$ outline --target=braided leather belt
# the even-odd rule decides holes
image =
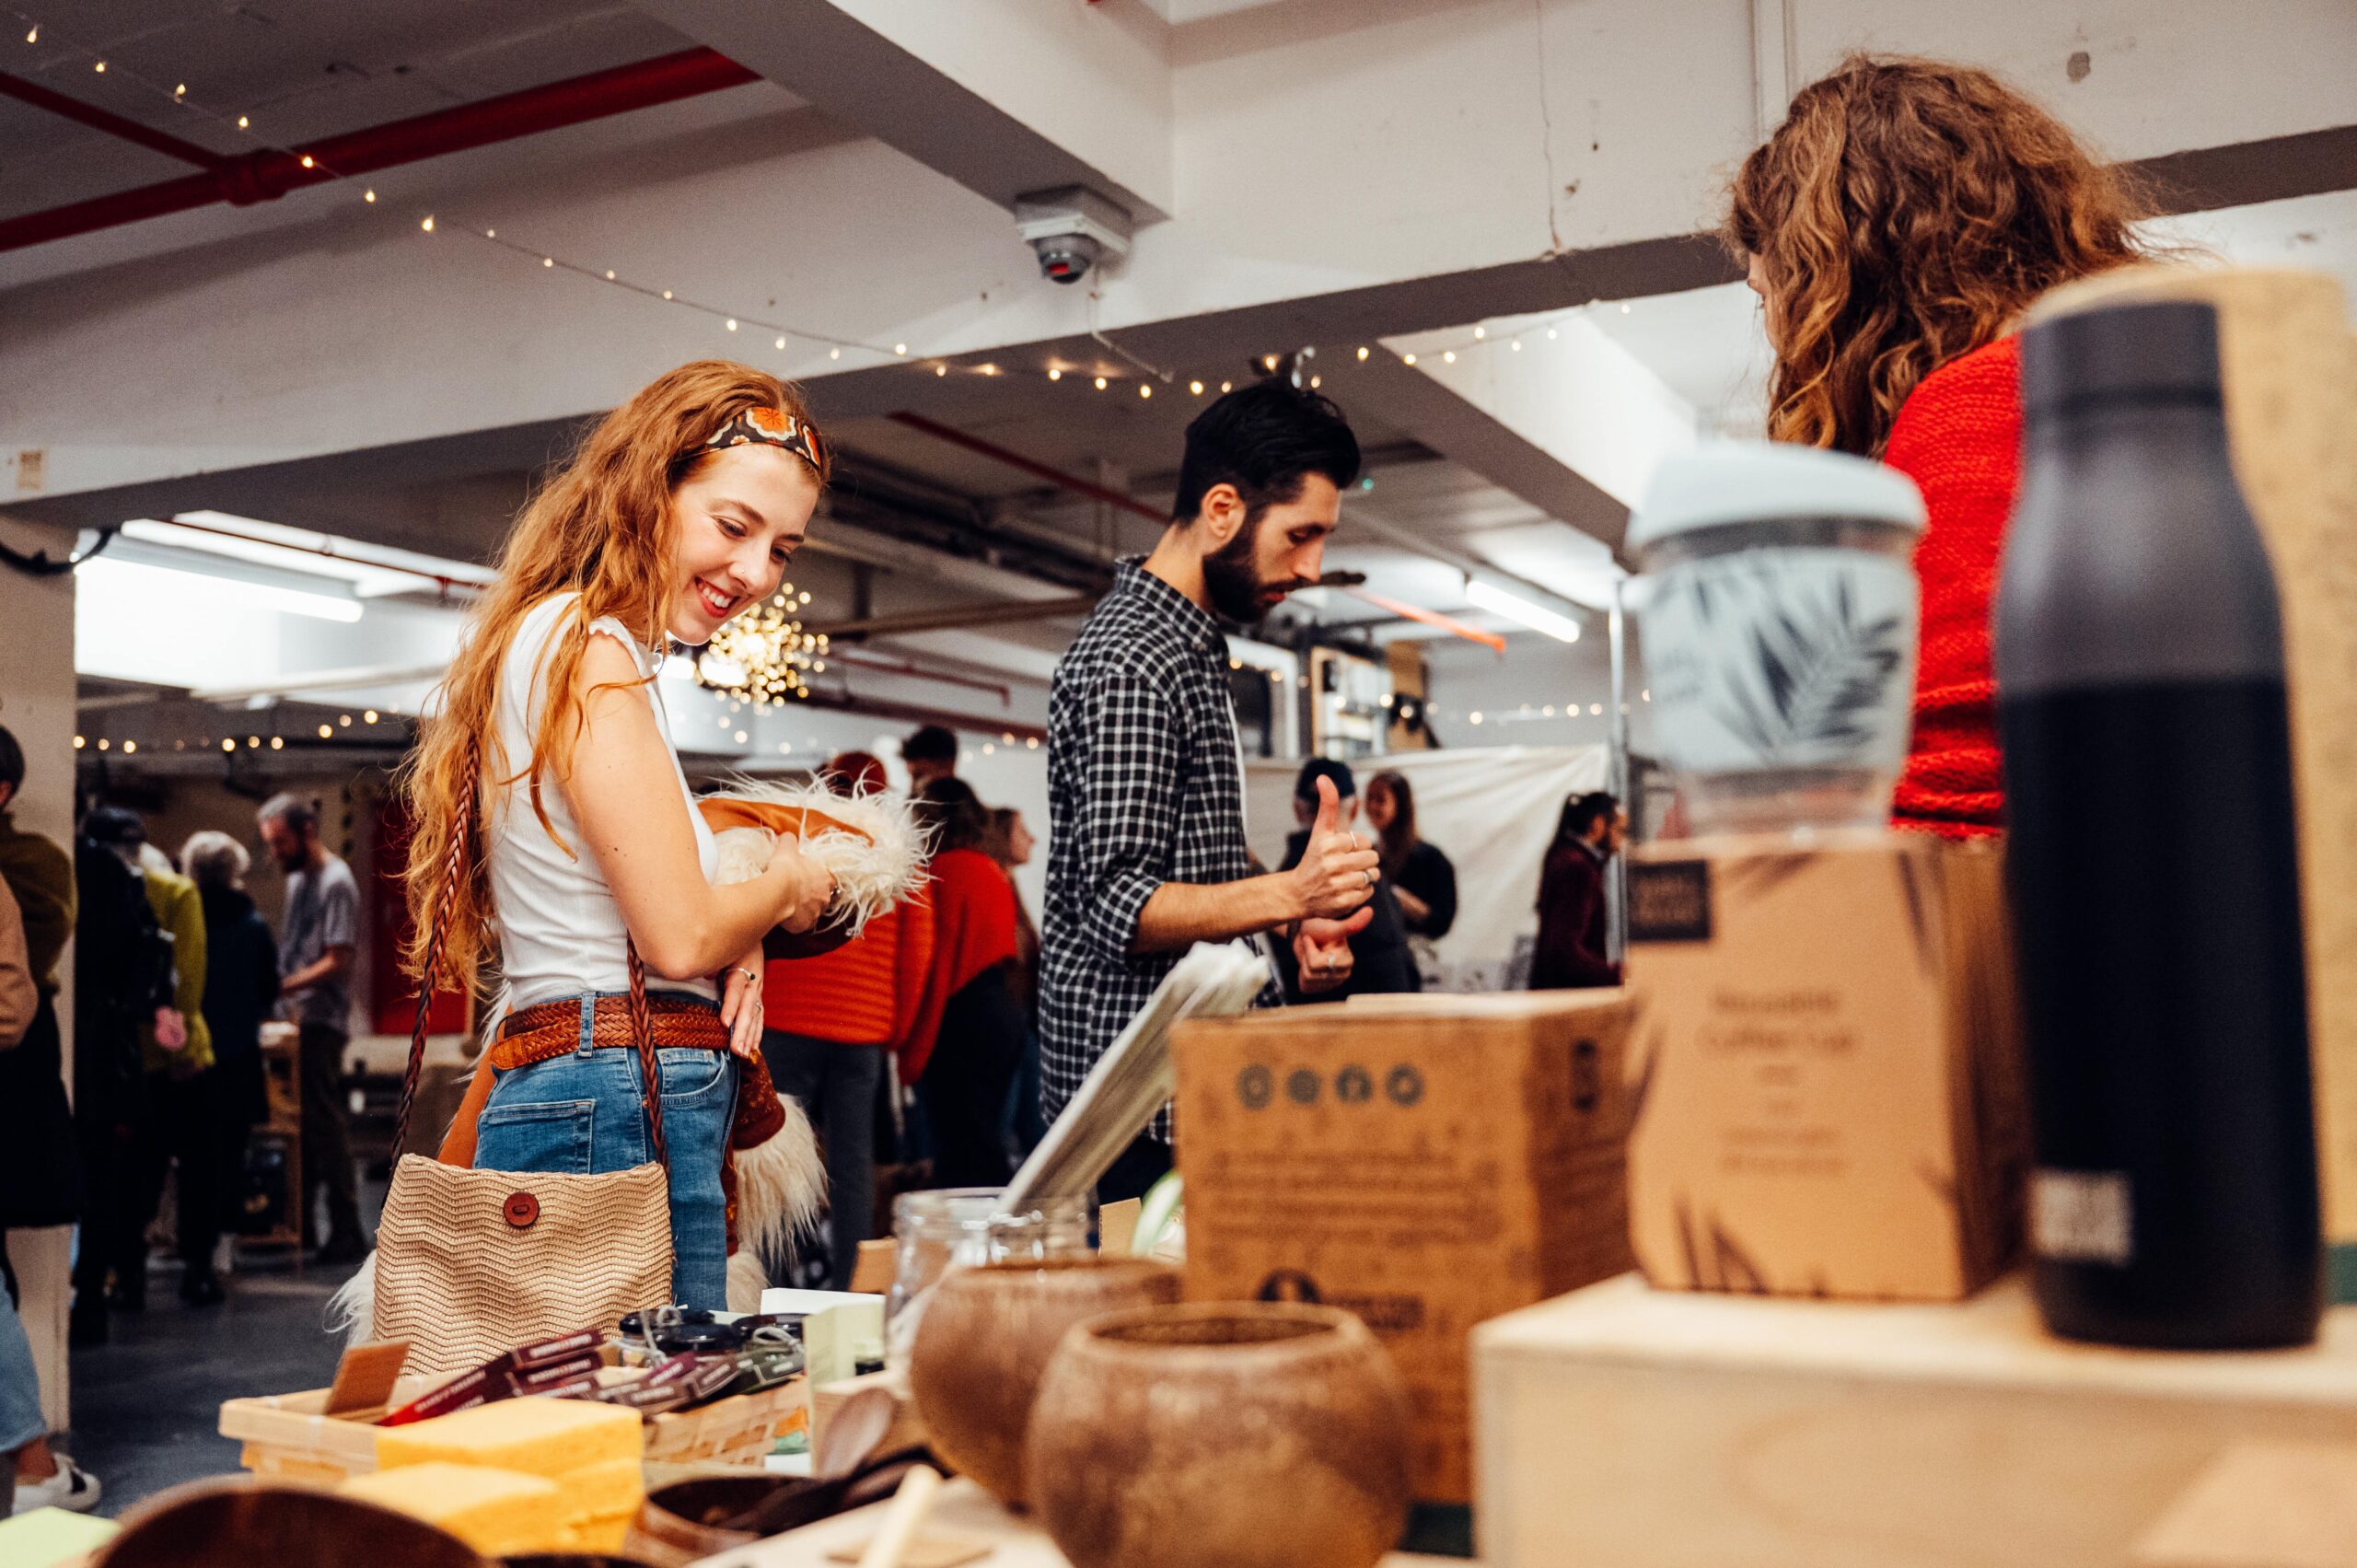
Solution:
[[[502,1073],[581,1050],[580,1003],[563,999],[522,1009],[506,1017],[490,1049],[493,1067]],[[705,1000],[652,993],[646,998],[653,1047],[727,1050],[729,1037],[714,1005]],[[635,1049],[628,996],[599,997],[594,1005],[590,1047]]]

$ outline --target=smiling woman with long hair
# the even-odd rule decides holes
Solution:
[[[2053,115],[1984,71],[1931,60],[1854,56],[1796,96],[1782,125],[1746,159],[1732,189],[1726,235],[1747,260],[1775,355],[1768,424],[1771,437],[1882,459],[1914,480],[1926,499],[1930,524],[1917,553],[1922,608],[1914,739],[1896,806],[1898,823],[1960,836],[1996,830],[2002,806],[1987,623],[2003,527],[2017,480],[2021,423],[2016,325],[2031,302],[2053,286],[2144,258],[2149,250],[2131,227],[2144,209],[2119,174],[2098,162]]]
[[[828,472],[827,451],[795,388],[743,365],[705,360],[664,375],[599,423],[518,517],[503,551],[496,580],[478,604],[401,789],[415,826],[406,873],[416,937],[406,958],[416,973],[438,914],[447,953],[465,982],[496,961],[503,1017],[459,1123],[442,1156],[488,1169],[589,1173],[626,1169],[651,1157],[652,1141],[627,998],[642,961],[656,1039],[679,1303],[724,1307],[730,1216],[725,1179],[740,1062],[759,1063],[763,935],[774,926],[808,930],[832,896],[832,878],[785,838],[755,880],[714,886],[714,837],[693,805],[670,740],[657,672],[671,645],[705,643],[728,618],[771,595],[807,530]],[[440,902],[453,838],[480,834],[446,906]]]

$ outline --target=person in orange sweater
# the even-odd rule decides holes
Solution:
[[[1019,946],[1016,896],[1012,882],[987,852],[991,823],[987,810],[963,781],[946,776],[926,782],[916,797],[920,819],[934,834],[928,891],[936,922],[934,960],[914,1036],[902,1057],[904,1081],[913,1084],[931,1135],[935,1187],[1001,1187],[1015,1172],[1004,1110],[1021,1065],[1025,1025],[1010,985]]]
[[[931,904],[922,894],[870,920],[857,938],[819,956],[764,965],[764,1016],[795,1020],[795,1029],[764,1028],[761,1046],[776,1089],[797,1099],[821,1139],[830,1194],[827,1289],[848,1290],[859,1244],[875,1234],[875,1132],[886,1057],[903,1053],[917,1032],[935,945]],[[834,792],[846,796],[883,791],[887,778],[883,762],[867,752],[847,751],[829,761],[820,775]]]
[[[2147,256],[2132,226],[2145,208],[2118,172],[2098,162],[2054,116],[1984,71],[1931,60],[1855,56],[1795,96],[1785,122],[1744,161],[1733,187],[1726,235],[1747,261],[1775,356],[1768,425],[1770,437],[1878,458],[1910,476],[1924,495],[1930,521],[1916,555],[1922,612],[1913,738],[1893,813],[1897,825],[1963,838],[1998,831],[2003,805],[1988,623],[2004,530],[2018,478],[2021,418],[2016,331],[2025,309],[2046,290]]]

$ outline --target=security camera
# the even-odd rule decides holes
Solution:
[[[1129,248],[1132,222],[1128,211],[1086,187],[1074,186],[1018,197],[1015,212],[1018,234],[1034,249],[1043,277],[1062,285],[1074,284],[1100,261],[1124,255]]]

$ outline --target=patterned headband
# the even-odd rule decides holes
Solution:
[[[752,443],[770,445],[798,455],[822,474],[826,469],[821,458],[826,447],[819,432],[807,423],[773,407],[758,406],[747,409],[732,418],[703,444],[705,449],[719,449]]]

